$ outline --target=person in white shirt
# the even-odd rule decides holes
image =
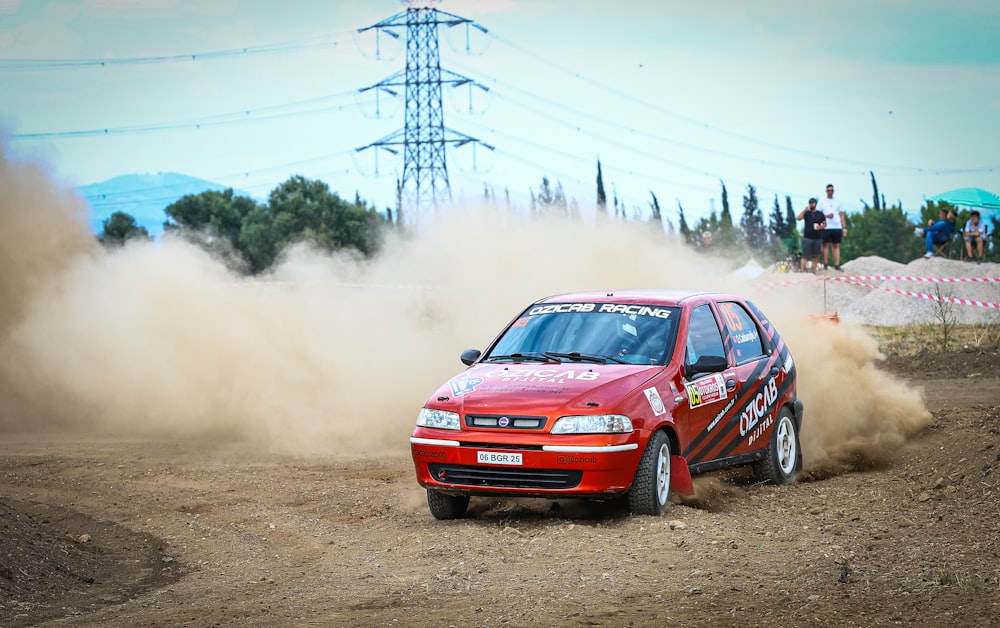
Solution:
[[[824,269],[828,268],[829,249],[833,248],[834,270],[841,271],[840,260],[840,246],[843,236],[847,234],[845,218],[841,203],[834,196],[834,185],[829,183],[826,187],[826,197],[819,202],[819,210],[825,215],[826,225],[823,234],[822,254]]]
[[[980,261],[984,261],[984,241],[988,232],[988,227],[981,219],[979,210],[973,210],[963,230],[963,237],[967,254],[967,259],[977,259]],[[973,256],[973,246],[976,247],[977,255]]]

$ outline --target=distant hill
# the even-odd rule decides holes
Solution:
[[[77,191],[89,202],[91,208],[89,221],[94,234],[101,231],[104,220],[117,211],[125,212],[134,217],[137,223],[146,228],[153,237],[161,234],[166,216],[163,209],[186,195],[209,191],[221,191],[230,187],[179,173],[158,173],[154,174],[130,174],[118,176],[105,181],[77,187]],[[237,190],[236,195],[251,196],[247,193]]]

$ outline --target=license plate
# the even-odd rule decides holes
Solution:
[[[522,453],[482,451],[477,451],[477,462],[481,464],[511,465],[518,466],[523,464]]]

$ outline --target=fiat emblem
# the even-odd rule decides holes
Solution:
[[[498,424],[500,427],[508,427],[510,423],[510,419],[505,416],[500,418],[499,417]]]

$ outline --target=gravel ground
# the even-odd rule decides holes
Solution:
[[[297,458],[193,443],[114,440],[6,439],[0,446],[0,592],[0,625],[166,625],[647,626],[674,623],[687,626],[824,625],[997,626],[1000,620],[1000,499],[995,473],[1000,463],[1000,347],[889,359],[884,367],[923,388],[934,419],[884,463],[777,487],[755,485],[739,472],[697,478],[697,500],[672,504],[662,517],[628,517],[616,507],[528,500],[475,500],[468,519],[438,523],[428,513],[405,450],[375,455]]]

